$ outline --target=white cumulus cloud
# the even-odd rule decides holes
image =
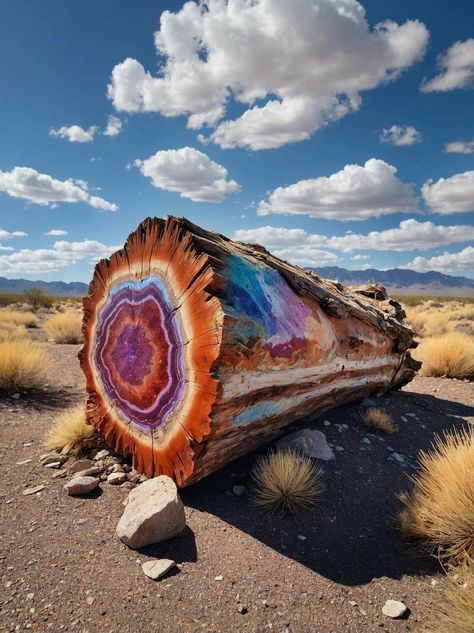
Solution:
[[[272,213],[287,214],[304,214],[312,217],[345,221],[350,220],[363,220],[393,213],[417,210],[417,204],[411,184],[404,183],[396,177],[396,168],[379,159],[371,158],[363,165],[347,165],[340,171],[329,176],[303,180],[287,187],[279,187],[269,194],[267,201],[260,202],[257,211],[258,215],[267,215]]]
[[[453,273],[474,275],[474,247],[467,247],[460,251],[453,253],[445,252],[441,255],[435,256],[428,258],[417,256],[410,262],[402,267],[409,268],[421,272],[433,270],[439,271],[445,273]]]
[[[106,127],[103,133],[103,135],[112,137],[118,135],[122,131],[123,123],[121,119],[113,115],[109,115]]]
[[[458,41],[445,51],[445,53],[439,57],[438,62],[439,74],[430,80],[424,81],[421,86],[422,92],[442,92],[449,91],[460,88],[466,88],[472,86],[474,82],[474,37],[464,41]]]
[[[149,177],[155,187],[168,191],[179,193],[184,198],[188,198],[194,201],[201,201],[216,203],[221,202],[228,193],[239,191],[240,185],[234,180],[227,180],[228,172],[226,168],[214,162],[205,154],[191,147],[185,147],[177,150],[162,150],[145,160],[135,160],[134,165],[138,167],[143,175]]]
[[[440,178],[437,182],[428,181],[423,185],[421,190],[424,200],[432,212],[444,215],[460,212],[469,212],[474,210],[474,171],[467,171],[462,173],[456,174],[448,178]]]
[[[4,192],[13,197],[27,200],[33,203],[41,205],[52,205],[63,202],[68,203],[83,202],[101,210],[116,211],[118,206],[99,197],[90,194],[87,189],[87,183],[81,180],[68,179],[64,181],[56,180],[49,175],[40,173],[32,168],[18,166],[9,172],[0,171],[0,192]]]
[[[52,229],[44,233],[45,236],[54,236],[56,237],[65,236],[68,234],[67,231],[59,229]]]
[[[383,129],[378,139],[383,143],[388,143],[397,146],[410,146],[421,141],[421,134],[414,126],[398,125],[393,125],[389,128]]]
[[[449,153],[472,154],[474,153],[474,140],[470,141],[456,141],[450,142],[445,145],[445,152]]]
[[[107,93],[117,110],[131,113],[158,112],[167,117],[187,115],[189,128],[196,129],[208,125],[214,128],[210,138],[222,147],[249,147],[256,150],[279,147],[285,144],[309,138],[319,127],[360,108],[360,93],[395,79],[424,55],[429,35],[424,23],[412,19],[400,25],[392,21],[384,21],[371,28],[366,20],[364,7],[355,0],[293,0],[290,7],[286,0],[213,0],[206,3],[189,1],[176,14],[166,10],[161,14],[160,29],[155,34],[155,44],[160,61],[157,74],[150,74],[137,59],[128,58],[114,67]],[[223,120],[232,100],[247,107],[237,119]]]
[[[23,237],[27,236],[27,233],[22,231],[8,231],[0,228],[0,240],[11,239],[18,237]]]
[[[25,273],[45,273],[54,272],[83,260],[94,262],[102,258],[107,257],[119,248],[119,246],[109,246],[94,240],[85,240],[81,242],[55,241],[53,248],[45,249],[22,249],[8,255],[0,255],[0,274]]]
[[[73,143],[83,143],[92,142],[98,130],[97,126],[91,126],[86,130],[77,125],[72,125],[70,126],[63,126],[57,129],[52,128],[49,132],[50,136],[63,138]]]
[[[474,226],[466,225],[458,225],[448,226],[436,225],[430,221],[420,222],[412,218],[400,222],[399,227],[378,231],[372,231],[366,234],[348,233],[342,236],[329,236],[308,233],[302,229],[291,229],[268,226],[248,230],[242,229],[236,231],[234,236],[236,240],[262,244],[271,250],[290,248],[297,252],[302,246],[308,246],[333,249],[345,252],[351,252],[357,250],[403,251],[420,250],[427,250],[438,247],[474,240]]]

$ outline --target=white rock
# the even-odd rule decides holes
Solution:
[[[97,453],[93,459],[96,461],[103,459],[104,459],[109,456],[110,453],[108,449],[103,449]]]
[[[160,559],[158,560],[153,560],[143,563],[142,569],[146,576],[154,580],[159,580],[163,576],[176,565],[175,561],[168,559]]]
[[[219,576],[215,576],[214,580],[217,581],[223,581],[223,575],[217,575]]]
[[[314,459],[319,459],[324,461],[328,461],[334,459],[334,453],[327,443],[325,435],[320,431],[307,428],[291,433],[280,440],[277,444],[278,446],[294,448],[303,454]]]
[[[383,614],[391,618],[396,619],[402,617],[408,610],[406,606],[403,602],[394,600],[387,600],[384,605],[382,609]]]
[[[94,464],[93,460],[87,459],[79,459],[74,462],[68,469],[70,474],[77,473],[85,470],[93,466]]]
[[[246,493],[245,492],[246,489],[244,485],[234,485],[232,489],[233,494],[238,497],[242,496]]]
[[[63,486],[70,496],[87,494],[93,491],[97,487],[99,483],[99,479],[94,477],[86,476],[80,477],[74,477]]]
[[[126,473],[120,472],[112,472],[112,473],[108,475],[107,480],[108,483],[112,485],[119,485],[125,482],[127,478],[127,477]]]
[[[55,462],[50,462],[45,465],[45,467],[51,469],[55,469],[60,468],[62,464],[61,461],[57,461]]]
[[[180,500],[176,486],[172,479],[163,475],[144,482],[129,493],[128,502],[116,528],[116,533],[125,544],[134,549],[147,545],[160,542],[174,537],[181,533],[186,524],[183,504]]]
[[[68,460],[68,456],[67,455],[63,455],[56,453],[51,453],[46,455],[45,455],[40,458],[40,461],[43,466],[46,466],[52,463],[56,463],[58,462],[61,464]]]
[[[23,490],[22,494],[26,496],[35,494],[43,490],[44,489],[44,485],[38,485],[38,486],[27,488],[24,490]]]

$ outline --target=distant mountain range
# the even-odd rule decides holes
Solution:
[[[392,269],[381,271],[376,269],[358,270],[350,270],[334,266],[310,268],[321,277],[338,281],[345,285],[358,285],[368,283],[381,283],[391,294],[408,295],[454,296],[474,296],[474,280],[465,277],[448,275],[435,271],[431,271],[422,273],[407,269]]]
[[[357,285],[376,282],[385,286],[390,293],[404,295],[459,296],[474,296],[474,280],[464,277],[452,276],[433,271],[422,273],[406,269],[393,269],[382,271],[376,269],[358,270],[350,270],[334,266],[330,267],[310,268],[321,277],[338,281],[346,285]],[[31,281],[23,279],[7,279],[0,276],[0,293],[19,293],[32,287],[39,287],[49,294],[57,296],[83,296],[87,294],[88,285],[81,282],[72,282],[68,283],[60,281],[49,282],[41,281]]]

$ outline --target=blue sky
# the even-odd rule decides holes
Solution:
[[[402,266],[474,277],[474,124],[474,4],[466,0],[452,1],[303,0],[217,1],[201,12],[194,3],[98,0],[93,3],[17,0],[0,4],[0,51],[2,83],[0,100],[0,276],[89,281],[94,260],[120,245],[141,220],[150,215],[183,215],[204,226],[240,239],[261,242],[280,255],[302,265],[337,265],[350,268]],[[156,54],[154,33],[160,31],[161,55]],[[390,20],[382,29],[376,24]],[[64,234],[44,235],[52,230]]]

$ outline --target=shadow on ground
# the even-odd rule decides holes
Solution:
[[[390,411],[400,427],[399,432],[391,436],[367,434],[361,423],[355,405],[340,407],[325,414],[320,421],[293,425],[289,430],[311,426],[324,431],[329,442],[344,449],[336,452],[336,459],[324,463],[327,491],[316,508],[298,518],[267,517],[246,498],[228,495],[233,485],[246,483],[248,473],[258,452],[239,460],[182,492],[182,498],[186,505],[214,515],[272,548],[333,581],[347,585],[359,585],[380,577],[399,579],[405,575],[421,575],[437,572],[437,562],[412,543],[405,542],[397,532],[394,518],[400,505],[395,493],[410,488],[410,475],[416,472],[416,459],[420,449],[429,449],[435,433],[463,426],[462,416],[474,416],[474,408],[434,396],[400,391],[384,396],[378,402]],[[403,465],[392,458],[390,448],[405,457]],[[331,420],[332,426],[323,426],[323,420]],[[345,429],[336,426],[345,422],[349,428]],[[370,445],[361,442],[363,437],[368,437]],[[400,419],[405,414],[406,423]]]
[[[21,392],[18,398],[12,397],[16,395],[13,391],[6,391],[0,390],[0,405],[4,407],[14,408],[14,409],[25,412],[32,409],[36,412],[55,411],[59,411],[77,403],[81,395],[84,398],[81,391],[72,391],[71,388],[64,388],[44,387],[43,389],[31,390],[27,392]]]

